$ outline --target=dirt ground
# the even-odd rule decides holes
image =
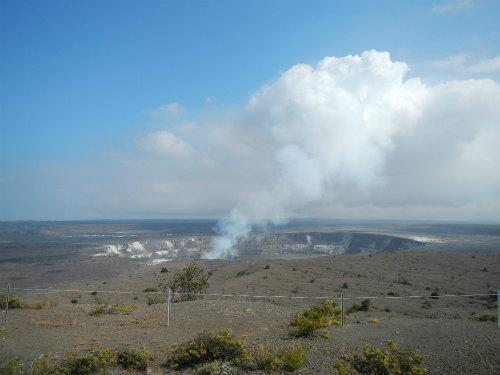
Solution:
[[[48,354],[53,358],[60,358],[70,351],[80,352],[91,349],[144,347],[154,355],[155,361],[150,374],[181,373],[161,366],[181,342],[205,330],[214,332],[223,328],[231,328],[235,337],[247,336],[246,342],[251,346],[263,343],[272,347],[286,347],[300,343],[307,353],[309,363],[295,373],[302,374],[335,374],[332,364],[341,354],[359,353],[366,343],[385,349],[387,340],[393,340],[401,349],[414,348],[418,354],[428,354],[425,364],[429,374],[487,374],[500,373],[500,331],[495,322],[481,322],[475,319],[479,315],[496,312],[495,296],[456,297],[451,295],[496,293],[500,286],[500,254],[475,252],[466,253],[403,251],[370,255],[341,255],[299,260],[245,261],[202,261],[203,268],[216,270],[210,281],[209,293],[230,295],[243,294],[250,297],[212,295],[200,300],[172,304],[171,325],[166,327],[166,304],[146,305],[146,295],[138,292],[157,286],[155,276],[169,277],[188,261],[177,261],[151,267],[130,260],[104,277],[102,272],[83,281],[80,275],[76,283],[70,276],[58,281],[58,291],[24,291],[13,289],[11,293],[35,308],[38,303],[42,308],[10,309],[7,323],[0,323],[0,363],[16,355],[29,363],[42,354]],[[349,314],[345,328],[329,327],[330,338],[295,339],[291,337],[290,323],[297,314],[323,300],[314,297],[334,298],[338,304],[341,292],[345,295],[347,308],[371,296],[371,311]],[[138,305],[133,312],[96,317],[88,314],[97,305],[91,292],[96,290],[102,304]],[[430,299],[431,291],[439,290],[440,299]],[[233,374],[239,371],[225,367],[221,373]],[[112,267],[110,260],[104,260],[98,267]],[[82,274],[94,263],[82,263]],[[160,273],[161,267],[168,267],[169,273]],[[107,291],[134,292],[138,293],[107,293]],[[61,264],[61,275],[66,271]]]

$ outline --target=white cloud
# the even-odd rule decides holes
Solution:
[[[478,61],[474,64],[471,65],[467,67],[465,67],[466,72],[477,73],[481,73],[500,72],[500,56],[496,56],[498,57],[487,59],[483,59]]]
[[[168,129],[139,136],[136,150],[97,156],[95,161],[80,164],[17,166],[1,177],[13,182],[19,176],[23,199],[2,201],[12,212],[27,212],[36,206],[41,210],[70,207],[72,218],[113,217],[207,217],[228,215],[228,220],[239,220],[231,231],[274,223],[291,216],[371,218],[472,219],[498,220],[500,193],[500,110],[500,84],[490,79],[456,80],[435,85],[425,85],[419,78],[405,79],[409,67],[403,62],[395,62],[387,52],[368,51],[358,56],[326,57],[315,66],[297,65],[284,72],[279,79],[265,86],[251,97],[246,107],[229,113],[196,117],[196,121],[188,121],[189,113],[169,120]],[[54,186],[64,186],[65,192],[50,193]],[[38,184],[39,176],[51,183]]]
[[[192,156],[194,152],[193,148],[181,138],[168,131],[160,131],[158,132],[151,133],[139,140],[139,146],[148,152],[166,156],[183,157],[183,158]]]
[[[288,70],[275,82],[264,87],[251,98],[243,116],[246,122],[260,124],[262,130],[270,133],[276,145],[275,158],[277,173],[273,184],[247,197],[218,225],[223,238],[214,241],[215,251],[207,256],[232,256],[232,246],[254,226],[261,226],[297,212],[325,213],[324,209],[314,209],[323,206],[333,207],[342,201],[346,207],[375,206],[381,210],[407,207],[415,212],[406,212],[408,218],[418,211],[415,207],[426,206],[430,212],[456,212],[463,208],[462,216],[467,216],[467,209],[480,206],[490,217],[496,217],[498,207],[486,207],[483,202],[498,202],[500,182],[498,175],[500,161],[498,137],[500,92],[498,84],[490,80],[454,81],[430,87],[415,79],[403,80],[409,68],[405,63],[392,61],[388,53],[367,50],[361,56],[327,57],[314,68],[308,65],[297,65]],[[453,63],[460,65],[463,61],[458,57]],[[325,212],[335,217],[336,211]]]
[[[476,59],[466,54],[461,54],[459,55],[455,55],[443,60],[439,60],[432,63],[432,66],[437,69],[448,70],[453,70],[460,73],[483,74],[500,72],[500,57]]]
[[[459,11],[470,8],[475,6],[475,2],[471,0],[461,0],[457,1],[452,1],[442,5],[436,6],[431,9],[431,12],[436,13],[442,13],[455,11]]]
[[[177,116],[181,113],[181,108],[179,103],[170,103],[154,109],[145,110],[141,113],[153,119],[166,119]]]

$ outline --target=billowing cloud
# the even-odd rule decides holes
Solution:
[[[367,50],[361,56],[327,57],[314,68],[308,65],[298,65],[285,72],[277,81],[264,87],[251,98],[243,116],[243,122],[258,124],[262,131],[270,133],[276,145],[274,157],[278,172],[272,185],[249,196],[232,210],[229,216],[218,223],[221,236],[214,239],[214,250],[207,257],[233,257],[233,246],[254,227],[275,223],[295,212],[314,206],[337,203],[340,198],[347,206],[374,205],[382,209],[393,206],[417,205],[454,207],[497,200],[500,182],[497,173],[499,165],[498,138],[500,92],[498,84],[490,80],[476,80],[456,81],[429,87],[416,78],[403,80],[409,69],[405,63],[392,61],[388,53]]]
[[[232,248],[254,228],[278,224],[290,217],[497,220],[500,204],[500,109],[500,85],[492,79],[477,79],[480,69],[459,73],[464,79],[429,85],[417,78],[406,79],[409,68],[405,62],[393,61],[387,52],[368,51],[358,56],[327,57],[314,66],[297,64],[252,95],[245,107],[222,113],[190,113],[179,106],[165,107],[168,118],[150,118],[156,131],[138,136],[135,149],[95,154],[93,160],[83,162],[49,163],[28,166],[22,163],[4,171],[2,178],[9,183],[0,184],[0,203],[6,212],[17,212],[18,218],[33,217],[34,206],[44,219],[49,211],[54,218],[158,218],[223,217],[219,226],[220,235],[213,240],[215,251],[207,256],[218,257],[231,256]],[[17,200],[9,189],[15,186],[22,192]],[[476,64],[465,58],[462,65],[471,67]],[[65,210],[70,213],[65,217],[57,216]]]

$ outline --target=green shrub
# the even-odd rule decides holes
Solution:
[[[268,372],[283,371],[294,371],[303,366],[307,363],[307,357],[305,351],[299,346],[293,346],[288,349],[281,348],[271,351],[265,349],[264,345],[259,345],[256,350],[252,351],[250,355],[250,362],[247,366],[248,369],[253,370],[262,370]]]
[[[271,268],[269,264],[267,264],[264,268],[265,270],[266,268],[266,270]]]
[[[55,307],[57,306],[57,302],[51,300],[47,300],[42,302],[37,303],[35,307],[37,310],[51,308],[51,307]]]
[[[166,299],[165,297],[149,296],[150,295],[146,296],[146,301],[147,305],[151,305],[163,303],[166,303]]]
[[[25,307],[25,306],[24,302],[17,297],[12,295],[9,296],[8,308],[11,309],[21,309]],[[0,309],[5,309],[5,295],[1,294],[0,295]]]
[[[158,289],[156,288],[147,288],[143,290],[143,293],[147,293],[158,292]]]
[[[161,271],[159,272],[162,273],[168,273],[168,269],[166,267],[162,267]]]
[[[79,354],[75,353],[68,353],[64,359],[59,364],[52,368],[48,368],[44,374],[65,375],[106,375],[111,374],[110,367],[116,364],[116,360],[114,358],[118,351],[109,348],[101,352],[97,351],[92,351]]]
[[[236,340],[232,338],[230,329],[222,329],[216,334],[205,331],[185,342],[174,351],[174,355],[170,361],[170,368],[177,369],[188,367],[194,367],[200,364],[215,361],[232,361],[243,355],[245,350],[244,345],[244,340]]]
[[[137,310],[137,305],[133,305],[129,307],[122,305],[115,304],[107,310],[105,306],[99,305],[95,307],[95,308],[90,311],[89,315],[92,316],[100,316],[108,314],[127,314],[134,311],[136,308]]]
[[[24,367],[23,362],[18,358],[20,357],[14,357],[5,362],[4,364],[0,365],[0,375],[23,375],[24,373]]]
[[[435,290],[431,293],[431,297],[429,298],[434,299],[439,299],[440,293],[436,290]]]
[[[476,317],[476,320],[483,321],[483,322],[488,321],[497,322],[497,314],[495,313],[487,313],[480,316]]]
[[[78,304],[79,300],[78,302],[78,299],[72,299],[71,302],[73,304]]]
[[[358,374],[375,375],[421,375],[425,373],[426,369],[419,367],[428,357],[425,355],[418,355],[412,350],[399,350],[394,342],[389,340],[387,344],[389,348],[389,352],[380,349],[376,349],[367,344],[364,348],[362,358],[355,353],[350,356],[346,355],[342,355],[339,360],[334,361],[333,367],[337,370],[339,375],[354,375]]]
[[[310,337],[314,335],[317,329],[322,327],[321,323],[317,320],[309,319],[302,315],[298,315],[293,322],[293,325],[297,327],[292,331],[292,335],[296,337]]]
[[[292,323],[296,328],[292,331],[292,335],[296,337],[309,337],[314,335],[316,330],[320,328],[333,326],[341,324],[341,308],[335,305],[334,301],[328,300],[323,304],[319,304],[310,309],[305,310],[304,312],[296,317]]]
[[[303,366],[307,363],[307,358],[305,350],[298,346],[290,348],[291,349],[282,350],[278,353],[283,357],[283,365],[284,363],[283,369],[287,371],[294,371]]]
[[[202,375],[211,375],[219,371],[221,364],[219,361],[214,361],[212,362],[208,362],[204,364],[198,369],[197,374]]]
[[[89,312],[89,315],[92,316],[101,316],[107,313],[105,307],[98,305],[100,306],[97,306]]]
[[[131,370],[146,371],[151,365],[153,361],[153,356],[144,349],[140,350],[133,348],[134,349],[129,349],[119,352],[118,355],[117,363],[126,369]]]
[[[281,371],[293,371],[301,367],[307,362],[306,353],[300,346],[293,347],[286,349],[280,348],[273,351],[267,350],[262,345],[253,350],[245,347],[244,336],[242,340],[236,340],[232,338],[230,329],[222,329],[217,334],[206,332],[200,333],[195,337],[183,343],[180,347],[176,349],[172,357],[169,362],[170,367],[174,369],[180,369],[188,367],[197,368],[199,374],[212,374],[218,371],[222,363],[229,362],[243,370],[263,370],[268,372]]]
[[[430,301],[426,301],[422,303],[421,308],[424,309],[431,309],[432,307],[432,303]]]
[[[120,305],[116,304],[107,310],[108,315],[109,314],[127,314],[137,309],[137,305],[133,305],[129,307],[124,306],[126,305]]]
[[[201,297],[200,294],[204,293],[209,288],[209,279],[213,274],[214,270],[206,271],[199,267],[198,268],[199,261],[194,260],[181,270],[177,271],[173,276],[172,280],[158,276],[157,274],[157,282],[159,290],[166,295],[168,294],[168,289],[171,289],[172,293],[177,293],[177,300],[182,301],[195,300]]]
[[[368,299],[361,302],[361,305],[354,304],[351,308],[347,310],[347,313],[352,313],[356,312],[361,311],[367,312],[370,311],[371,300],[369,299]]]
[[[342,286],[342,288],[347,289],[349,288],[349,286],[347,282],[344,282]]]
[[[249,367],[253,370],[263,370],[267,372],[274,372],[282,369],[283,365],[281,358],[277,355],[271,352],[264,349],[264,345],[260,345],[252,354],[252,358],[251,363]]]

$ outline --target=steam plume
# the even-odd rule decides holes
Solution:
[[[306,65],[296,65],[286,72],[275,82],[264,87],[250,99],[243,116],[243,122],[257,124],[260,130],[270,132],[276,148],[274,156],[279,171],[272,186],[249,197],[217,224],[218,235],[212,239],[213,250],[206,254],[205,258],[232,258],[236,256],[235,246],[254,229],[283,222],[285,216],[318,200],[339,186],[351,186],[361,189],[367,189],[384,183],[382,172],[386,158],[393,148],[393,137],[399,132],[411,132],[414,125],[420,115],[422,103],[427,89],[418,79],[402,80],[409,69],[405,63],[391,61],[389,53],[373,51],[364,52],[361,56],[327,57],[319,62],[316,68]]]

